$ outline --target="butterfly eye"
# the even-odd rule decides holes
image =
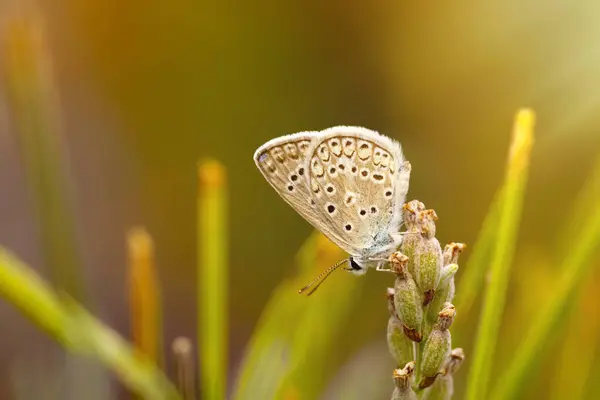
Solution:
[[[354,261],[353,257],[350,257],[349,260],[350,265],[353,270],[362,270],[363,268],[355,261]]]

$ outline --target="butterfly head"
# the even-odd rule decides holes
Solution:
[[[347,270],[355,275],[364,275],[366,272],[368,268],[368,262],[365,260],[351,256],[350,256],[348,260],[349,269],[348,267]]]

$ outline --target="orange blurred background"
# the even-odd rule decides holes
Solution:
[[[571,2],[399,2],[294,1],[230,2],[78,0],[38,2],[59,95],[62,127],[74,184],[74,201],[87,283],[96,315],[127,336],[129,327],[126,303],[125,233],[132,225],[144,224],[155,239],[165,305],[165,340],[195,333],[195,230],[196,160],[209,156],[221,160],[228,169],[231,205],[230,360],[232,377],[260,313],[276,285],[291,272],[291,261],[311,229],[265,182],[251,160],[256,147],[278,135],[339,125],[361,125],[398,139],[413,167],[409,199],[417,198],[438,212],[438,237],[441,242],[458,241],[473,245],[483,218],[502,179],[514,110],[525,105],[536,110],[538,123],[529,184],[497,365],[501,368],[503,349],[515,347],[522,326],[536,311],[536,304],[551,296],[558,262],[569,248],[560,234],[572,202],[600,149],[600,6],[593,1]],[[0,84],[0,243],[43,272],[35,218],[19,155],[16,128],[5,93],[6,81]],[[340,344],[340,364],[361,349],[385,339],[386,310],[380,294],[390,279],[371,272],[364,279],[364,296]],[[24,360],[52,360],[56,348],[7,303],[0,302],[2,376],[8,376],[11,365]],[[0,1],[0,28],[4,27],[21,2]],[[595,274],[587,307],[598,313],[600,279]],[[0,398],[9,398],[9,380],[1,379]],[[474,330],[478,313],[474,310],[468,326],[465,335]],[[600,357],[594,357],[594,377],[599,378]],[[468,357],[472,345],[467,341],[452,343],[465,348]],[[585,389],[600,396],[597,382]]]

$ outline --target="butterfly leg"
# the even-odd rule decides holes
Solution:
[[[389,267],[385,268],[384,269],[384,265],[387,263],[385,261],[381,261],[377,264],[376,271],[383,272],[393,272]]]

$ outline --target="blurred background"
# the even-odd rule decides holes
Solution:
[[[75,232],[92,312],[125,336],[129,335],[125,233],[133,225],[144,225],[154,237],[158,267],[163,289],[165,340],[195,335],[195,254],[196,162],[208,156],[222,161],[227,170],[230,194],[230,377],[234,378],[245,347],[274,288],[293,273],[292,261],[312,229],[266,183],[252,161],[253,150],[272,137],[304,130],[319,130],[335,125],[361,125],[398,139],[413,167],[409,199],[419,199],[439,214],[437,237],[443,243],[458,241],[472,245],[503,177],[513,116],[518,107],[529,106],[537,112],[537,133],[511,285],[495,367],[499,371],[521,338],[522,328],[544,302],[552,297],[561,258],[568,253],[570,237],[562,235],[573,201],[600,151],[600,7],[592,1],[429,2],[266,1],[190,2],[93,0],[24,2],[5,0],[0,2],[0,61],[6,60],[12,18],[31,14],[47,58],[55,107],[56,132],[67,157],[64,168],[72,178],[68,198],[75,216]],[[0,99],[0,242],[46,276],[39,226],[18,140],[20,124],[11,100],[8,67],[1,63]],[[371,273],[362,278],[360,296],[332,351],[335,368],[323,380],[323,396],[348,383],[336,372],[358,357],[381,369],[385,396],[389,396],[391,361],[385,343],[386,310],[381,295],[391,278]],[[554,366],[586,353],[589,376],[575,382],[582,398],[600,398],[599,310],[600,275],[597,269],[582,290],[581,306],[567,321],[569,326],[540,363],[540,382],[530,382],[534,394],[526,398],[547,398],[565,371]],[[11,377],[17,367],[36,372],[49,370],[60,350],[8,304],[0,301],[0,399],[11,398]],[[453,345],[465,347],[468,362],[479,306],[463,318]],[[467,368],[457,374],[457,392],[463,391]],[[340,274],[329,279],[356,279]]]

